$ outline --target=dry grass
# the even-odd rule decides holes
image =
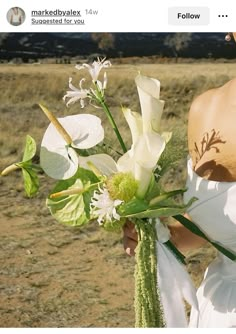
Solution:
[[[20,174],[18,173],[0,179],[0,245],[1,249],[0,262],[0,327],[132,327],[134,315],[132,310],[133,298],[133,275],[134,259],[130,259],[123,253],[121,235],[105,233],[93,225],[80,230],[59,225],[50,216],[45,206],[45,198],[54,183],[41,175],[41,192],[36,198],[29,200],[24,195]],[[75,85],[79,83],[80,75],[71,65],[0,65],[0,169],[20,159],[26,134],[31,134],[39,144],[48,122],[38,107],[39,102],[43,103],[59,116],[81,112],[79,103],[68,109],[61,99],[67,89],[68,77],[72,76]],[[194,97],[209,88],[221,85],[236,75],[236,65],[232,64],[165,64],[114,65],[108,72],[108,102],[119,125],[126,134],[126,141],[130,142],[130,136],[126,131],[124,119],[120,115],[120,105],[128,106],[135,110],[140,109],[134,79],[138,72],[160,79],[162,85],[161,96],[166,102],[162,125],[163,129],[174,130],[178,129],[178,150],[187,153],[186,133],[187,125],[187,115],[190,104]],[[197,286],[202,277],[203,271],[208,263],[215,255],[215,251],[208,247],[188,254],[188,268]],[[185,160],[176,170],[172,171],[168,181],[171,186],[183,185],[185,178]],[[97,114],[102,117],[109,139],[113,141],[113,134],[100,111],[96,110]],[[93,108],[89,106],[85,112],[94,112]]]

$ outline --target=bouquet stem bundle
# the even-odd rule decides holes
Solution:
[[[138,233],[138,244],[135,257],[136,261],[135,270],[135,300],[134,304],[135,308],[135,327],[140,328],[153,328],[157,327],[158,328],[165,327],[162,308],[159,294],[157,278],[156,234],[155,224],[140,219],[136,224],[136,228]]]

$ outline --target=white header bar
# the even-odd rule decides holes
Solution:
[[[42,0],[36,2],[25,0],[9,0],[0,3],[0,32],[221,32],[234,31],[236,27],[236,0],[221,1],[217,5],[217,1],[209,0],[201,0],[197,1],[185,0],[180,1],[174,0],[168,0],[160,2],[156,0],[136,1],[132,0],[128,1],[88,0],[83,1],[67,0],[67,2]],[[14,12],[16,6],[19,10]]]

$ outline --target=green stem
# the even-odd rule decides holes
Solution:
[[[103,99],[101,99],[100,102],[101,105],[106,114],[111,125],[119,141],[121,146],[124,153],[127,152],[127,149],[122,138],[117,126],[113,117],[107,105]]]
[[[101,106],[105,112],[112,127],[119,141],[121,146],[124,153],[127,152],[127,149],[122,138],[115,121],[106,103],[104,98],[104,94],[105,90],[103,88],[102,91],[96,81],[94,81],[95,91],[95,93],[91,95],[95,98],[95,99]]]
[[[25,161],[21,162],[18,164],[21,168],[22,167],[29,168],[34,170],[37,171],[43,171],[42,167],[40,165],[29,162],[23,162]]]

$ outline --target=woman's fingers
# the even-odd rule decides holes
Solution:
[[[137,245],[138,236],[137,235],[134,224],[128,221],[129,222],[126,222],[123,228],[124,234],[123,241],[125,252],[130,256],[134,256],[135,254],[135,249]]]
[[[137,241],[136,241],[125,236],[124,235],[123,241],[125,252],[130,256],[134,256],[135,254],[135,249],[137,245]]]
[[[128,221],[128,222],[125,223],[123,227],[124,234],[125,236],[134,240],[137,242],[138,238],[137,233],[135,227],[133,223]]]

